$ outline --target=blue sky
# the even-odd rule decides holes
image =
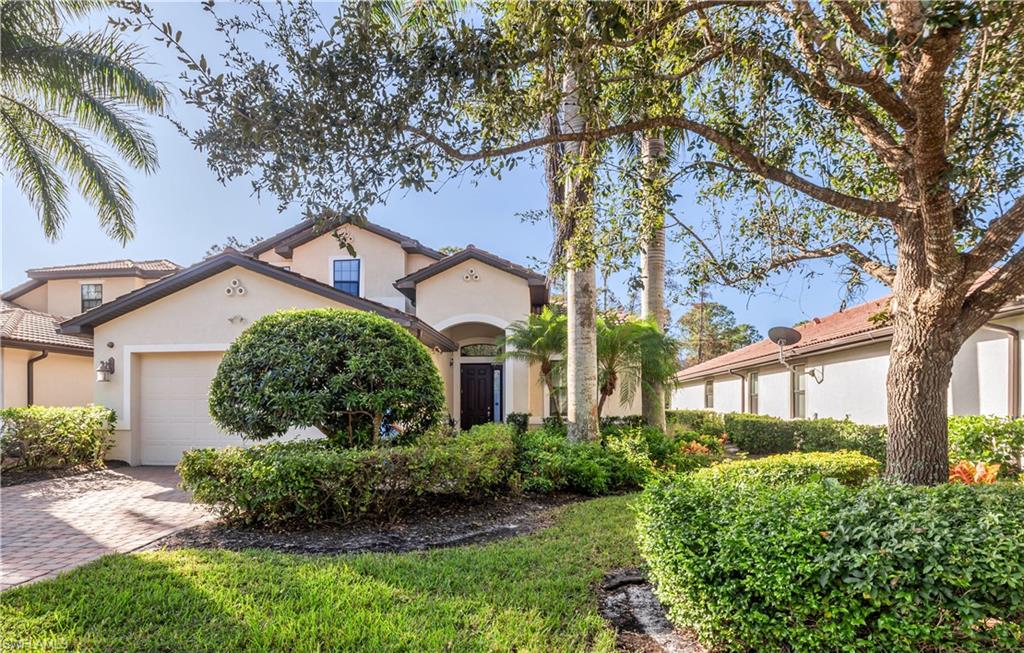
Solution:
[[[159,149],[160,169],[150,177],[126,170],[136,202],[137,236],[124,247],[106,237],[98,227],[93,209],[73,194],[70,219],[59,242],[50,242],[43,236],[33,209],[5,175],[2,191],[2,286],[5,290],[23,281],[27,268],[120,258],[169,258],[185,266],[200,260],[211,245],[232,236],[242,239],[273,234],[301,219],[299,206],[279,214],[275,197],[252,197],[248,181],[240,179],[221,186],[205,164],[205,160],[169,122],[155,117],[148,121]],[[368,218],[436,247],[471,243],[517,262],[529,263],[531,257],[545,258],[552,238],[548,225],[522,222],[520,213],[545,207],[546,197],[541,170],[521,167],[499,180],[488,178],[453,180],[436,193],[413,193],[391,197],[388,204],[370,212]],[[710,288],[710,296],[734,309],[739,320],[753,324],[763,335],[771,325],[786,324],[836,311],[844,294],[836,271],[817,265],[822,274],[808,281],[800,271],[775,278],[771,284],[752,296],[722,288]],[[195,3],[161,3],[154,6],[158,20],[168,20],[185,34],[184,41],[189,50],[203,52],[213,64],[222,45],[208,18]],[[147,74],[175,88],[180,67],[172,52],[144,38],[151,54]],[[199,125],[202,118],[175,95],[171,113],[187,125]],[[694,202],[683,199],[676,211],[692,222],[699,223],[702,213]],[[622,274],[611,283],[612,291],[625,298]],[[678,190],[684,198],[693,198],[692,186],[682,185]],[[670,244],[669,258],[681,256],[681,247]],[[106,20],[99,14],[89,22],[101,28]],[[866,298],[878,297],[883,291],[872,287]],[[680,314],[681,307],[672,308],[674,318]]]

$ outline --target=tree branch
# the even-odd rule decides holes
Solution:
[[[1024,233],[1024,196],[1016,199],[1013,205],[1001,216],[991,221],[984,235],[975,247],[964,255],[966,262],[965,271],[974,275],[978,275],[988,270],[1010,251]]]
[[[961,332],[968,335],[976,331],[1008,302],[1024,295],[1024,247],[1018,251],[986,281],[968,295],[962,310],[963,317],[958,326]]]
[[[677,82],[698,71],[706,65],[723,54],[723,49],[717,46],[709,49],[708,53],[698,59],[678,73],[670,74],[672,75],[652,73],[652,78],[665,82]],[[606,84],[619,82],[632,81],[637,78],[633,75],[619,75],[603,79],[600,82]]]
[[[749,57],[757,57],[802,88],[812,99],[841,117],[848,117],[859,130],[865,139],[886,166],[897,175],[905,175],[909,154],[895,139],[861,100],[854,95],[835,88],[829,84],[823,75],[813,76],[799,68],[783,56],[754,45],[742,45],[735,48],[737,52]]]
[[[823,61],[829,70],[840,82],[862,89],[889,115],[905,130],[913,128],[915,120],[914,112],[885,80],[879,69],[868,72],[849,62],[842,54],[836,44],[835,37],[826,30],[806,0],[797,0],[795,12],[778,10],[789,24],[809,66],[821,70],[820,65]]]
[[[886,46],[887,42],[884,34],[871,30],[869,26],[865,23],[857,9],[849,0],[835,0],[835,4],[844,17],[854,33],[861,38],[873,45],[880,46]]]
[[[453,159],[470,162],[513,155],[556,142],[589,142],[606,140],[622,134],[667,127],[684,130],[704,138],[741,162],[755,175],[785,185],[825,204],[864,216],[897,220],[910,215],[895,201],[870,200],[846,194],[817,184],[788,170],[767,163],[738,141],[708,125],[694,121],[682,116],[661,116],[628,122],[604,128],[574,133],[562,133],[529,139],[513,145],[473,151],[464,151],[433,134],[415,126],[406,126],[405,130],[431,144]]]

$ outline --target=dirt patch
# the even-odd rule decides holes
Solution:
[[[695,635],[689,631],[676,629],[668,620],[665,609],[654,594],[652,587],[639,569],[620,569],[607,573],[599,590],[599,612],[617,630],[619,650],[640,653],[706,653],[706,649],[699,643]]]
[[[149,545],[146,549],[212,548],[238,551],[253,548],[300,554],[336,554],[366,552],[407,552],[480,543],[529,533],[550,525],[555,517],[554,508],[586,499],[577,495],[562,494],[550,496],[515,496],[474,503],[463,502],[425,505],[394,523],[380,523],[366,520],[345,526],[304,531],[275,532],[261,529],[230,526],[220,522],[213,522],[176,532]]]
[[[0,475],[0,486],[7,487],[40,481],[73,477],[100,470],[115,469],[127,466],[127,463],[119,461],[108,461],[102,465],[81,465],[63,468],[32,470],[20,470],[16,469],[4,470]]]

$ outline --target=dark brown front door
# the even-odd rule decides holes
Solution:
[[[493,382],[493,370],[491,364],[461,364],[461,406],[460,425],[464,430],[478,424],[492,422]]]

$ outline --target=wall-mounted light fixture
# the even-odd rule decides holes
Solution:
[[[101,361],[99,365],[96,369],[96,382],[109,382],[111,377],[115,371],[115,359],[112,357],[105,361]]]

